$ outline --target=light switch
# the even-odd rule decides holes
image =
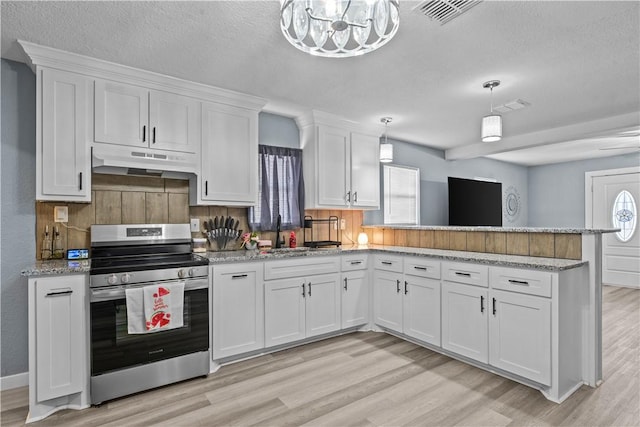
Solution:
[[[190,223],[190,231],[193,232],[199,232],[200,230],[200,223],[199,218],[191,218]]]
[[[58,222],[67,223],[68,221],[68,207],[66,206],[55,206],[54,209],[54,222]]]

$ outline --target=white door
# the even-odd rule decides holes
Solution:
[[[367,270],[360,270],[343,273],[342,286],[343,287],[341,304],[342,308],[342,328],[344,329],[355,326],[366,324],[368,320],[369,295],[368,288],[368,274]]]
[[[545,385],[551,385],[551,300],[547,298],[493,290],[491,294],[489,324],[489,364]]]
[[[199,114],[200,104],[197,100],[184,96],[158,91],[151,91],[149,99],[150,148],[196,153],[200,142],[200,118]]]
[[[448,282],[442,282],[442,315],[441,319],[442,325],[442,347],[453,352],[484,363],[488,363],[488,324],[487,313],[489,309],[486,288]]]
[[[318,151],[317,190],[318,198],[317,202],[319,206],[328,207],[346,207],[350,198],[347,192],[350,187],[350,177],[349,140],[349,133],[342,129],[334,128],[323,126],[318,126]]]
[[[136,86],[101,80],[95,80],[95,105],[94,138],[96,142],[100,142],[141,147],[148,147],[150,138],[148,124],[148,103],[149,93],[148,89]]]
[[[398,332],[402,332],[402,309],[403,311],[402,300],[403,296],[401,282],[402,274],[378,270],[374,270],[374,313],[375,323],[379,325]]]
[[[214,267],[213,280],[213,338],[213,359],[218,359],[259,349],[264,347],[264,287],[259,270],[260,265],[255,265],[251,268],[244,267],[239,269],[237,265],[223,265]]]
[[[620,232],[603,234],[602,283],[607,284],[640,288],[640,235],[637,231],[638,222],[637,217],[640,198],[640,172],[634,172],[597,176],[593,176],[592,184],[593,194],[592,198],[593,220],[592,227],[597,228],[621,228]]]
[[[306,288],[307,292],[306,303],[306,337],[310,337],[323,334],[334,331],[339,330],[341,326],[340,318],[341,314],[340,299],[340,292],[339,273],[307,277]]]
[[[265,346],[268,347],[286,343],[303,339],[305,338],[305,296],[303,296],[303,286],[304,279],[295,278],[291,279],[274,280],[265,282]],[[304,289],[306,292],[306,284]]]
[[[416,276],[406,275],[404,284],[403,313],[403,330],[406,335],[440,347],[440,281]]]
[[[378,209],[380,205],[380,194],[379,175],[380,171],[379,152],[379,138],[375,136],[353,133],[351,135],[351,175],[352,207],[357,208],[373,208]]]

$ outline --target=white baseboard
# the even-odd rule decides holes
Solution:
[[[29,382],[29,375],[28,371],[23,373],[2,377],[0,377],[0,391],[12,389],[20,387],[27,386]]]

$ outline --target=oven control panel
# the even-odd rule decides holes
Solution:
[[[195,266],[189,267],[136,271],[122,272],[93,275],[90,276],[90,287],[99,287],[120,285],[129,284],[143,284],[149,282],[153,282],[169,280],[199,278],[208,277],[208,266]]]

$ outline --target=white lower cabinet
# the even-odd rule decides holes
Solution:
[[[378,325],[427,343],[439,346],[441,341],[440,326],[440,273],[439,262],[421,258],[406,258],[403,265],[402,259],[398,260],[386,257],[380,257],[374,263],[378,267],[374,272],[374,321]]]
[[[489,363],[494,366],[532,380],[545,385],[551,385],[551,300],[546,298],[496,290],[491,290],[491,299],[492,313],[489,317]]]
[[[340,329],[340,290],[339,273],[296,278],[277,279],[265,282],[265,345],[269,347],[279,345],[338,330]]]
[[[64,408],[73,408],[78,409],[88,406],[88,341],[86,325],[87,305],[85,290],[88,286],[87,276],[82,274],[77,275],[39,276],[29,279],[29,371],[29,397],[30,411],[28,421],[36,421],[56,410]]]
[[[551,277],[549,273],[513,269],[491,268],[488,275],[479,269],[475,272],[473,266],[460,268],[464,264],[457,263],[453,267],[444,269],[451,273],[445,276],[467,283],[455,283],[447,281],[442,282],[442,347],[452,352],[520,376],[544,385],[551,385],[551,327],[552,323],[551,308],[551,299],[537,295],[546,293],[547,283],[550,297]]]
[[[442,282],[442,348],[483,363],[488,363],[488,340],[487,303],[488,293],[487,289],[470,285],[447,282]]]
[[[342,295],[341,306],[342,310],[341,319],[341,325],[342,329],[363,325],[367,323],[369,318],[369,274],[367,270],[357,270],[342,273]]]
[[[212,335],[213,359],[215,360],[264,348],[264,302],[263,269],[261,262],[253,264],[236,264],[213,266],[212,271],[213,294],[212,299]]]

